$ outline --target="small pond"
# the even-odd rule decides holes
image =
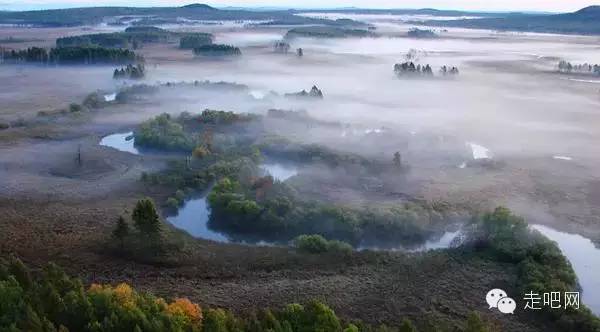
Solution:
[[[99,144],[103,146],[111,147],[120,151],[126,152],[134,154],[140,154],[139,150],[134,146],[134,141],[133,132],[127,132],[125,133],[118,133],[106,136],[102,138]]]
[[[595,314],[600,315],[600,249],[596,247],[591,240],[582,236],[558,231],[546,226],[540,225],[531,226],[548,238],[556,242],[563,253],[571,263],[574,270],[577,276],[582,290],[581,299]]]

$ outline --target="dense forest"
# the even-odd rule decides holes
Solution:
[[[204,45],[199,47],[194,48],[193,51],[194,55],[204,57],[216,57],[235,56],[239,56],[242,54],[239,48],[231,45],[217,44],[212,44],[208,45]]]
[[[144,61],[141,57],[136,55],[135,52],[125,49],[112,49],[96,47],[63,47],[53,48],[49,50],[42,48],[33,47],[23,50],[18,50],[4,51],[1,58],[5,62],[12,63],[25,62],[45,64],[129,64]]]
[[[179,47],[182,49],[193,49],[207,45],[213,44],[213,37],[211,34],[199,33],[194,33],[192,34],[188,34],[181,37]]]
[[[348,28],[337,27],[333,26],[308,26],[302,27],[294,28],[288,31],[285,36],[286,39],[291,39],[297,37],[329,38],[338,38],[361,37],[366,37],[375,36],[375,33],[368,30]]]
[[[83,46],[87,47],[92,46],[110,48],[128,48],[137,49],[143,47],[144,44],[157,43],[174,43],[179,42],[181,48],[185,48],[192,49],[192,48],[212,43],[213,35],[205,33],[195,33],[173,32],[156,27],[146,26],[139,26],[135,27],[129,27],[122,32],[83,35],[58,38],[56,42],[57,47],[70,47]]]

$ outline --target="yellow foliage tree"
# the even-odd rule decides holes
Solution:
[[[186,298],[179,298],[175,300],[175,301],[168,305],[168,312],[174,315],[182,316],[187,318],[191,323],[199,325],[201,322],[203,317],[202,315],[202,311],[199,305],[192,302]]]

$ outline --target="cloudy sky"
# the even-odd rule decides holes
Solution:
[[[310,8],[343,7],[384,8],[426,8],[478,10],[501,11],[519,10],[524,11],[547,11],[560,12],[571,11],[595,4],[600,4],[600,0],[462,0],[331,0],[209,0],[205,1],[195,1],[206,3],[217,7],[232,6],[259,7],[263,6],[276,7]],[[194,0],[0,0],[0,9],[9,10],[41,9],[50,8],[111,5],[138,6],[164,6],[183,5],[195,2]]]

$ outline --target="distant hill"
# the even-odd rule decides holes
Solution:
[[[497,17],[520,16],[525,14],[517,12],[476,12],[453,10],[441,10],[429,8],[413,9],[375,9],[353,8],[337,8],[335,9],[320,9],[298,10],[293,11],[297,13],[333,13],[356,14],[381,14],[404,15],[427,15],[434,16],[457,17],[467,16],[486,17]]]
[[[600,35],[600,6],[591,6],[572,13],[548,15],[530,14],[525,14],[514,16],[474,19],[452,20],[430,20],[421,23],[430,26],[458,27],[507,31],[519,31],[551,33]]]
[[[229,10],[217,9],[205,4],[192,4],[181,7],[155,7],[149,8],[127,7],[102,7],[80,8],[11,12],[0,12],[0,24],[7,24],[28,25],[48,27],[75,26],[97,24],[109,19],[113,20],[112,24],[125,24],[118,19],[131,21],[132,18],[144,18],[137,24],[146,25],[176,23],[182,18],[190,20],[209,21],[242,20],[275,21],[281,24],[292,25],[308,24],[337,25],[341,23],[330,20],[311,18],[298,16],[289,11],[267,11]]]

